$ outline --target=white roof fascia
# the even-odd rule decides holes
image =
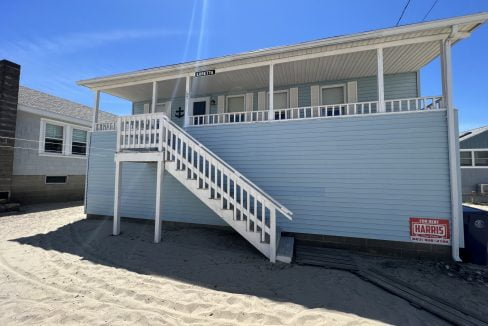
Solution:
[[[481,24],[488,20],[488,13],[485,12],[477,14],[452,18],[396,27],[329,38],[289,45],[269,48],[215,58],[165,66],[109,76],[83,80],[76,82],[80,85],[96,89],[105,87],[97,87],[96,84],[104,82],[117,84],[117,80],[141,77],[154,74],[175,73],[163,79],[172,79],[185,77],[191,73],[183,71],[196,68],[203,66],[209,66],[233,61],[277,54],[299,50],[305,50],[309,48],[326,46],[391,36],[408,33],[419,32],[434,29],[449,27],[455,25],[470,24],[477,23]]]

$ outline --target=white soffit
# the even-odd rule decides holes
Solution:
[[[437,35],[445,37],[451,32],[451,26],[455,25],[459,27],[459,32],[470,32],[488,19],[488,12],[470,15],[402,26],[342,36],[327,38],[293,45],[283,46],[216,58],[147,69],[133,72],[79,81],[78,84],[91,88],[104,89],[127,83],[142,82],[185,74],[192,74],[195,70],[206,69],[220,69],[231,67],[236,67],[246,64],[266,63],[275,60],[281,60],[299,55],[318,53],[367,45],[384,44],[388,42]]]
[[[313,59],[297,61],[275,65],[274,71],[275,87],[312,83],[320,81],[329,81],[351,79],[376,75],[377,67],[376,50],[365,51],[333,56],[329,56]],[[191,93],[193,97],[228,94],[241,94],[249,91],[267,89],[269,67],[261,67],[224,72],[212,76],[192,78]],[[429,42],[384,49],[384,74],[390,74],[416,71],[439,55],[439,42]],[[152,96],[152,83],[141,84],[110,89],[104,92],[135,102],[150,100]],[[165,99],[184,96],[185,86],[185,78],[180,78],[158,82],[158,98]]]

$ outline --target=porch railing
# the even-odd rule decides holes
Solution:
[[[428,111],[442,109],[442,96],[424,97],[385,100],[385,109],[380,113],[378,101],[350,103],[326,105],[279,109],[274,109],[274,121],[319,118],[326,118],[340,116],[344,116],[365,115],[383,113],[383,114],[416,111]],[[239,123],[263,122],[270,121],[268,109],[259,111],[252,111],[190,116],[189,121],[191,126],[213,125]],[[124,124],[136,123],[140,124],[143,116],[152,117],[153,114],[147,114],[123,117]],[[116,130],[116,122],[106,122],[96,124],[96,131],[105,131]],[[140,140],[143,147],[150,143],[149,135],[145,135],[146,138]],[[128,134],[125,136],[132,137],[133,135]]]
[[[274,109],[274,116],[273,120],[287,120],[317,118],[323,118],[339,116],[361,115],[383,113],[392,113],[415,111],[420,111],[441,109],[442,97],[438,96],[425,97],[385,100],[385,107],[383,112],[379,111],[379,101],[374,101],[326,105],[279,109]],[[231,113],[224,113],[190,116],[189,120],[191,126],[210,125],[236,123],[256,122],[269,121],[269,110],[264,111],[254,111]]]

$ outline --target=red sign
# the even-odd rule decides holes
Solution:
[[[445,219],[411,217],[410,220],[410,236],[412,241],[417,242],[436,244],[441,244],[450,245],[450,237],[449,220]]]

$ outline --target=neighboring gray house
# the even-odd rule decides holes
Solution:
[[[82,200],[84,195],[87,155],[88,132],[91,126],[93,114],[92,108],[22,86],[18,86],[18,93],[12,92],[12,96],[19,96],[10,98],[10,103],[16,103],[15,116],[9,115],[15,122],[10,127],[15,138],[13,154],[10,163],[12,167],[11,172],[9,189],[3,188],[3,197],[22,204],[52,201],[61,201]],[[101,112],[100,120],[107,121],[114,120],[115,116],[109,113]],[[7,151],[12,149],[4,147],[0,150]],[[11,84],[15,81],[10,79]]]
[[[460,136],[460,149],[462,185],[463,200],[467,201],[482,202],[488,202],[488,126],[485,126],[463,132]]]
[[[414,255],[452,255],[453,260],[459,260],[459,248],[464,246],[460,178],[457,115],[452,99],[451,47],[467,37],[488,19],[488,13],[478,14],[324,39],[210,59],[171,65],[80,81],[79,84],[92,89],[95,96],[95,111],[101,91],[128,100],[133,104],[133,115],[118,118],[116,124],[94,123],[91,139],[85,208],[87,214],[113,216],[113,235],[121,234],[121,217],[154,219],[154,242],[161,240],[161,220],[180,222],[230,226],[271,261],[289,261],[293,248],[293,238],[322,241],[330,245]],[[437,58],[441,58],[442,94],[420,94],[419,70]]]

